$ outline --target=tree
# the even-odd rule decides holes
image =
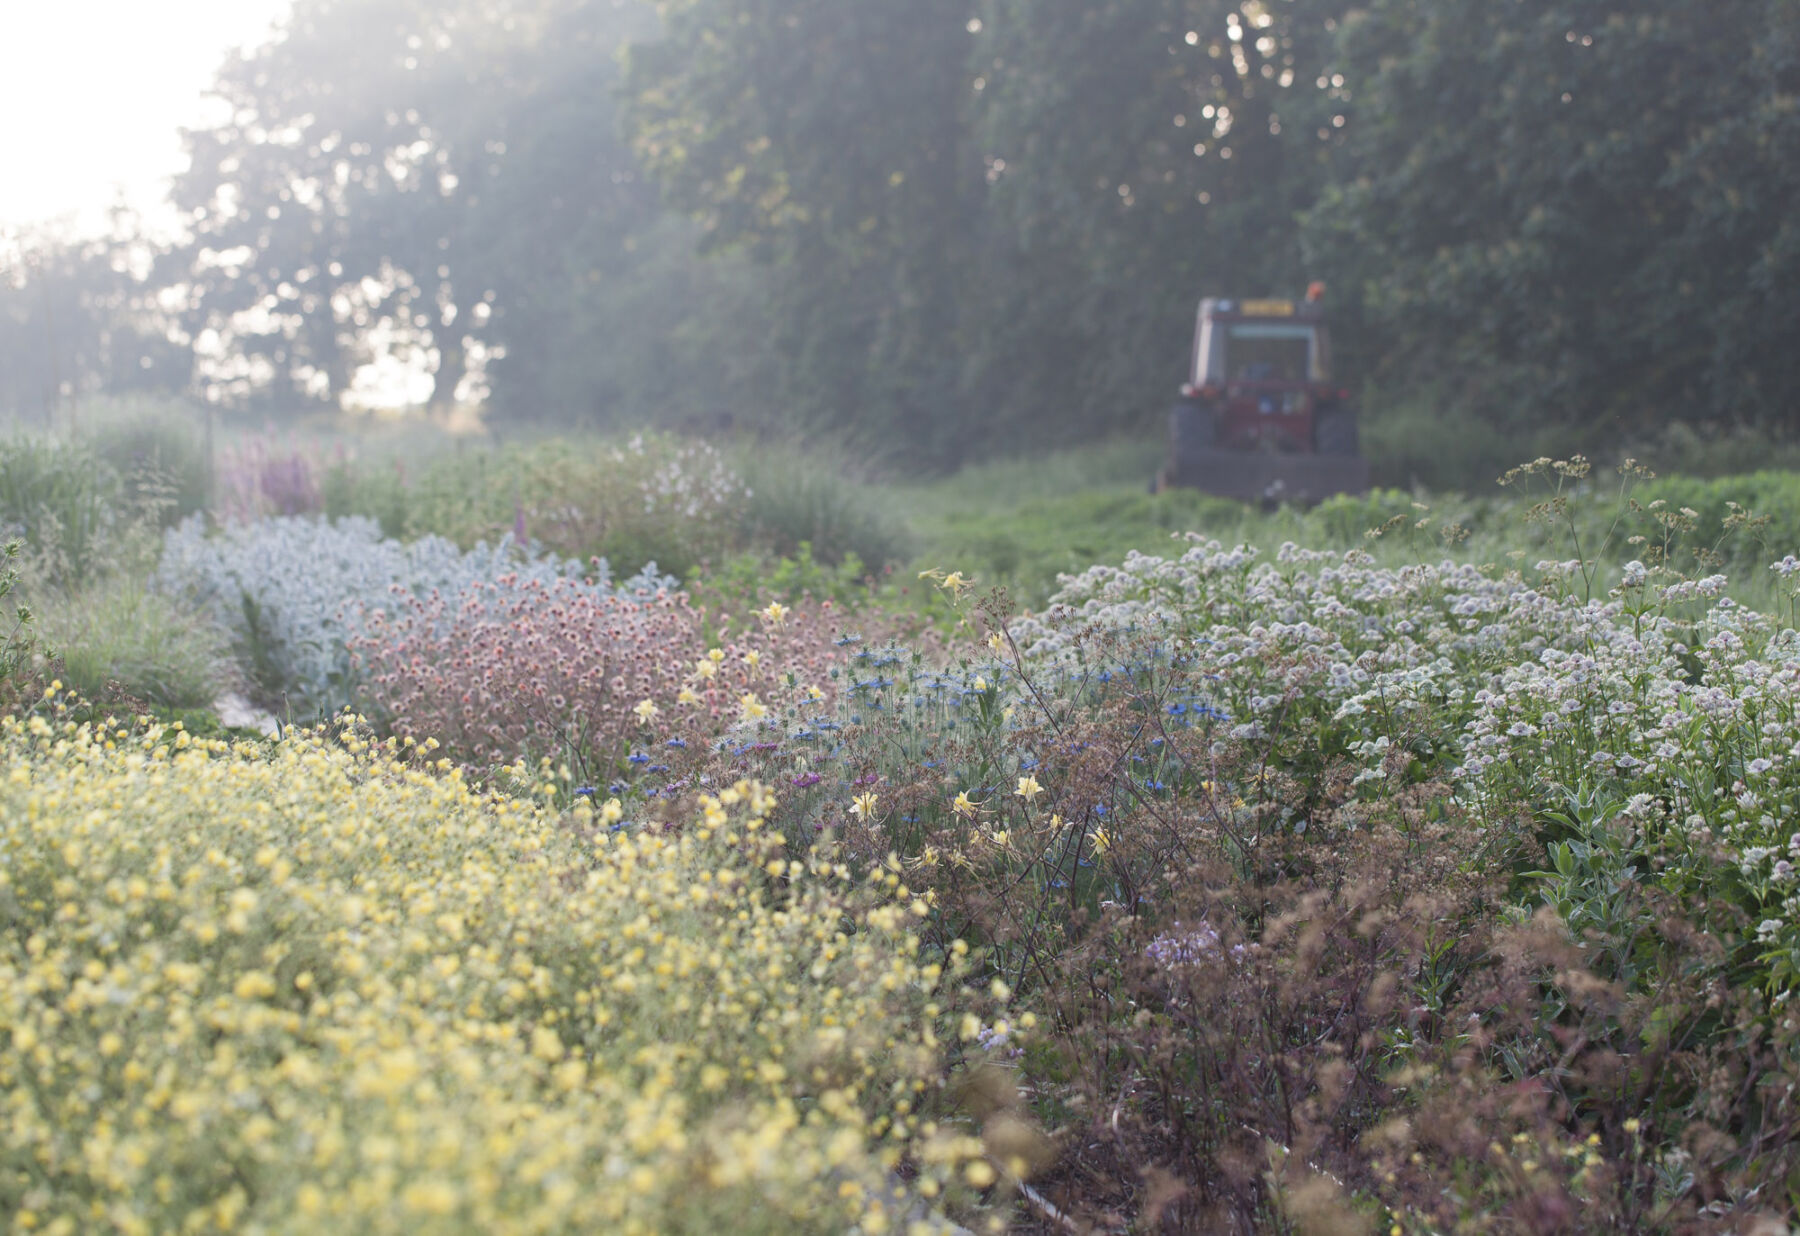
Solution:
[[[571,270],[585,277],[617,266],[625,237],[656,215],[655,193],[639,181],[614,120],[615,48],[650,19],[642,6],[567,0],[470,0],[448,5],[411,0],[301,0],[279,39],[226,65],[215,90],[230,112],[224,124],[187,135],[193,166],[177,185],[177,200],[191,222],[192,240],[170,259],[167,278],[187,291],[190,331],[217,340],[214,379],[239,398],[259,393],[280,403],[342,401],[357,367],[379,350],[424,359],[433,378],[432,402],[453,399],[473,353],[497,357],[494,374],[515,410],[540,395],[548,348],[567,337],[555,327],[570,293]]]
[[[113,211],[109,234],[81,239],[34,231],[0,237],[0,411],[48,418],[98,392],[180,392],[188,384],[191,360],[187,349],[171,338],[171,317],[161,306],[149,276],[154,257],[137,215],[122,208]]]
[[[699,220],[708,250],[746,255],[770,268],[764,316],[767,344],[779,359],[776,396],[788,415],[810,430],[845,432],[866,446],[880,443],[904,459],[942,458],[962,440],[966,417],[957,399],[962,361],[956,345],[964,277],[974,257],[982,184],[967,136],[969,0],[667,0],[659,5],[664,36],[630,49],[628,122],[637,150],[675,208]]]
[[[1797,254],[1792,210],[1800,137],[1795,117],[1795,18],[1782,0],[1724,0],[1703,7],[1670,0],[1625,5],[1612,1],[1379,0],[1343,30],[1344,73],[1359,85],[1346,174],[1307,215],[1308,240],[1319,265],[1341,273],[1364,303],[1366,339],[1382,342],[1382,376],[1390,388],[1426,389],[1508,431],[1560,421],[1586,433],[1647,434],[1668,418],[1794,425],[1800,420],[1800,371],[1784,338],[1794,321]]]

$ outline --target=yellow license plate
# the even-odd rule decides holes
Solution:
[[[1240,313],[1246,316],[1294,316],[1295,306],[1291,300],[1281,299],[1263,299],[1241,301]]]

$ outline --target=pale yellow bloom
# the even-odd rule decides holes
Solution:
[[[743,721],[753,721],[761,719],[767,715],[769,709],[758,698],[755,693],[746,693],[740,699],[740,713]]]
[[[1029,802],[1044,791],[1041,786],[1033,776],[1028,774],[1019,778],[1015,794]]]
[[[767,607],[760,612],[761,617],[772,626],[782,626],[791,610],[777,601],[772,601]]]
[[[871,792],[866,792],[855,797],[850,808],[851,814],[866,822],[873,819],[878,808],[878,796]]]
[[[690,688],[684,686],[677,695],[677,703],[686,706],[691,706],[700,703],[699,696]]]
[[[648,725],[659,713],[659,708],[651,699],[645,698],[634,707],[634,711],[640,722]]]
[[[973,819],[979,814],[981,809],[980,805],[971,800],[966,790],[958,792],[952,806],[954,813],[966,819]]]

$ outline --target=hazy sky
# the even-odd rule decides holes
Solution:
[[[0,228],[74,213],[84,230],[98,226],[120,185],[134,204],[146,210],[162,199],[168,178],[183,167],[177,127],[197,125],[207,114],[200,97],[228,49],[264,42],[273,21],[287,11],[291,0],[7,0],[2,4],[6,51],[0,63]]]

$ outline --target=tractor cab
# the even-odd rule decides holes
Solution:
[[[1367,488],[1367,464],[1358,454],[1356,417],[1346,391],[1331,384],[1330,336],[1322,308],[1323,285],[1314,284],[1305,300],[1204,298],[1199,304],[1189,373],[1170,421],[1171,453],[1160,483],[1193,487],[1252,500],[1316,501],[1332,493],[1360,491]]]

